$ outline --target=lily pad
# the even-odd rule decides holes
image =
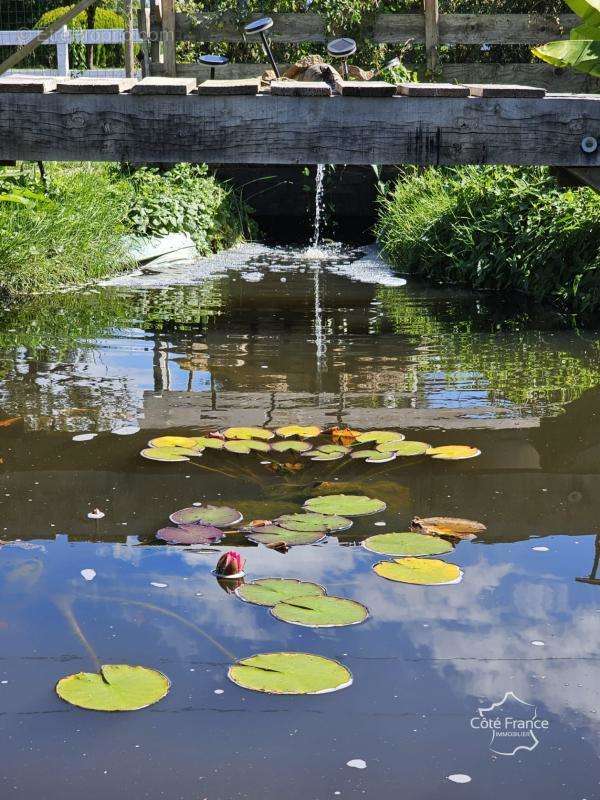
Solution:
[[[253,451],[260,452],[269,452],[270,448],[269,444],[263,441],[258,441],[249,439],[247,440],[234,440],[225,442],[224,446],[227,451],[238,454],[247,454]]]
[[[312,461],[333,461],[342,459],[344,457],[344,453],[339,451],[327,452],[319,448],[312,451],[310,455]]]
[[[379,562],[373,566],[373,570],[380,576],[392,581],[418,585],[446,585],[459,583],[463,576],[462,570],[456,565],[437,559],[432,559],[408,557]]]
[[[438,517],[422,518],[416,517],[412,520],[411,527],[426,534],[435,535],[449,536],[457,538],[465,538],[474,537],[488,530],[485,525],[476,521],[458,518],[444,517]]]
[[[362,495],[349,495],[339,494],[310,498],[304,503],[304,507],[309,511],[317,513],[345,516],[347,517],[369,515],[381,512],[386,509],[386,505],[383,501],[375,499]]]
[[[275,434],[271,431],[267,429],[259,427],[231,427],[222,432],[226,439],[241,440],[249,440],[253,439],[266,440],[273,439]]]
[[[243,517],[236,509],[229,507],[223,507],[208,505],[207,506],[191,507],[179,510],[170,515],[169,520],[176,525],[187,525],[193,523],[197,523],[222,528],[234,525],[242,521]]]
[[[187,448],[174,446],[168,447],[152,447],[141,450],[140,455],[147,459],[162,462],[185,462],[189,461],[191,457],[197,457],[202,455],[202,451],[198,449]]]
[[[325,595],[325,588],[315,583],[307,582],[294,579],[272,578],[265,578],[241,585],[236,591],[237,596],[246,602],[263,606],[272,607],[285,600],[296,597],[317,596]]]
[[[161,672],[150,668],[120,664],[102,665],[100,673],[88,673],[82,672],[67,676],[57,682],[56,691],[59,697],[72,705],[89,710],[102,711],[133,711],[151,706],[166,696],[170,688],[170,680]]]
[[[200,449],[197,437],[190,437],[166,435],[160,437],[154,438],[148,442],[148,446],[154,448],[163,448],[180,447],[194,449]]]
[[[271,445],[271,450],[281,453],[286,452],[290,452],[303,453],[312,450],[312,445],[307,442],[296,440],[287,440],[289,441],[276,442]]]
[[[228,676],[231,681],[244,688],[271,694],[294,695],[310,695],[327,693],[343,689],[352,684],[352,673],[339,662],[317,655],[294,652],[277,652],[255,655],[238,661],[229,668]]]
[[[276,429],[275,433],[282,438],[286,438],[294,436],[302,438],[312,438],[318,436],[323,430],[317,426],[309,426],[289,425]]]
[[[418,556],[439,555],[450,552],[454,549],[449,542],[434,536],[428,536],[421,533],[409,532],[392,532],[369,537],[361,543],[364,548],[374,553],[398,556]]]
[[[367,463],[384,463],[395,460],[396,456],[395,452],[386,453],[375,450],[357,450],[351,453],[351,458],[356,459],[363,459]]]
[[[326,532],[322,530],[318,531],[294,531],[275,525],[266,525],[254,529],[246,535],[249,540],[259,544],[270,545],[281,542],[289,547],[303,545],[309,545],[321,541],[325,538]]]
[[[434,448],[429,448],[426,455],[430,455],[433,459],[446,460],[464,460],[480,456],[481,452],[478,448],[462,445],[448,445]]]
[[[286,514],[279,517],[273,521],[279,526],[290,530],[303,531],[326,531],[330,532],[346,530],[352,526],[352,521],[344,517],[334,515],[307,513],[299,513],[297,514]]]
[[[376,448],[379,452],[386,453],[394,452],[398,456],[416,456],[425,454],[431,446],[422,442],[406,440],[393,440],[379,444]]]
[[[360,603],[349,599],[330,596],[310,596],[300,597],[296,596],[280,602],[271,609],[271,614],[282,621],[307,627],[334,627],[358,624],[366,620],[369,615],[368,609]]]
[[[197,524],[189,524],[176,527],[166,527],[161,529],[156,533],[156,537],[171,544],[179,544],[183,545],[192,544],[211,544],[220,540],[223,536],[223,532],[218,528],[212,526]]]
[[[362,444],[374,442],[376,444],[381,444],[388,441],[401,441],[405,439],[404,435],[398,432],[381,430],[375,430],[373,431],[367,431],[362,433],[357,437],[356,442]]]
[[[196,437],[194,439],[196,447],[203,448],[218,450],[223,449],[225,443],[222,439],[213,437]]]

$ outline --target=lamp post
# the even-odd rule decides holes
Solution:
[[[247,24],[244,28],[245,33],[249,35],[260,35],[263,47],[277,78],[281,78],[279,70],[273,56],[272,52],[265,34],[265,32],[273,26],[273,20],[269,17],[265,17]]]
[[[223,66],[229,63],[229,58],[222,55],[207,54],[199,56],[198,60],[203,65],[210,67],[210,79],[215,80],[216,68],[222,66]]]
[[[348,70],[348,58],[356,52],[357,48],[355,40],[348,38],[339,38],[328,43],[327,48],[328,54],[331,56],[342,60],[342,67],[344,80],[348,80],[349,75]]]

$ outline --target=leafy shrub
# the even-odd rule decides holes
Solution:
[[[192,236],[200,253],[205,254],[232,245],[248,228],[246,209],[240,205],[235,195],[209,174],[206,165],[177,164],[164,173],[149,166],[125,173],[134,193],[134,199],[127,217],[128,223],[134,232],[143,235],[159,235],[176,232],[187,232]]]
[[[600,197],[590,188],[561,190],[546,168],[463,167],[447,169],[410,170],[382,200],[377,234],[384,253],[401,271],[439,282],[467,285],[477,289],[516,290],[573,311],[587,313],[600,308]]]
[[[122,61],[123,45],[94,45],[94,66],[99,67],[118,67]],[[113,10],[98,6],[95,10],[95,20],[94,29],[123,29],[125,25],[124,17]],[[36,24],[36,28],[45,28],[69,10],[72,6],[68,5],[55,8],[43,14]],[[74,69],[85,69],[85,44],[78,43],[71,46],[71,55]],[[88,29],[87,12],[85,11],[75,17],[68,25],[68,29]]]

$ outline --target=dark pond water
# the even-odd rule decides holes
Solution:
[[[596,798],[599,792],[600,585],[584,581],[594,570],[600,489],[600,340],[597,332],[564,329],[551,315],[466,293],[402,285],[366,251],[334,250],[326,260],[252,246],[204,263],[190,272],[174,269],[119,281],[101,289],[38,299],[0,312],[1,469],[0,628],[0,796],[44,800],[103,800],[107,797],[230,800],[234,798],[480,798],[493,793],[518,798]],[[483,451],[475,460],[451,463],[416,457],[373,466],[346,460],[329,464],[300,459],[302,470],[273,470],[258,457],[206,452],[195,465],[144,462],[137,454],[151,437],[168,432],[189,434],[235,425],[278,425],[294,423],[401,429],[409,438],[439,444],[471,444]],[[195,502],[231,503],[250,520],[296,510],[312,495],[345,490],[381,498],[388,509],[319,545],[293,548],[286,554],[251,545],[237,532],[212,549],[162,546],[151,538],[172,511]],[[416,587],[384,581],[370,569],[379,558],[358,545],[367,534],[407,529],[412,517],[444,514],[480,520],[489,528],[478,540],[461,542],[447,559],[465,570],[462,584],[441,587]],[[249,579],[269,576],[300,577],[367,604],[372,616],[362,626],[318,630],[287,625],[224,590],[212,574],[219,552],[234,547],[245,554]],[[174,683],[167,699],[142,712],[109,715],[77,710],[56,698],[53,687],[62,675],[94,669],[93,651],[102,663],[142,664],[163,670]],[[226,679],[231,659],[276,650],[311,652],[339,659],[351,669],[355,683],[341,692],[313,697],[275,697],[242,690]],[[513,756],[497,754],[510,747],[480,722],[496,716],[544,722]],[[96,507],[106,514],[96,523],[86,517]],[[470,776],[468,784],[448,780],[456,774]],[[85,442],[72,439],[84,432],[98,434]],[[93,581],[80,576],[84,568],[96,571]]]

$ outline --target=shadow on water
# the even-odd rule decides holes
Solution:
[[[467,798],[504,790],[522,798],[560,798],[566,781],[574,797],[593,797],[597,787],[598,646],[597,524],[600,358],[598,333],[564,329],[560,321],[514,300],[401,284],[369,249],[333,248],[317,259],[299,251],[250,245],[187,268],[175,267],[116,280],[106,287],[34,300],[3,309],[0,319],[0,456],[2,460],[0,577],[3,601],[0,616],[0,715],[5,761],[0,774],[8,797],[74,800],[129,795],[149,798],[316,797],[448,797],[448,774],[467,773],[473,781],[457,790]],[[262,458],[205,451],[198,463],[161,464],[145,461],[137,454],[150,438],[170,432],[193,433],[237,425],[277,426],[292,423],[399,429],[415,441],[474,444],[483,454],[472,461],[451,463],[416,457],[379,465],[280,458],[302,468],[275,469]],[[364,493],[387,502],[387,510],[320,544],[279,553],[250,543],[239,533],[228,534],[219,547],[195,549],[160,545],[151,538],[175,510],[199,501],[233,505],[249,520],[299,510],[307,497],[342,491]],[[224,592],[211,573],[222,547],[244,549],[249,577],[301,577],[368,604],[372,618],[357,628],[315,630],[288,625]],[[461,542],[447,558],[466,571],[461,585],[433,588],[392,584],[373,575],[374,555],[356,544],[374,532],[406,530],[412,517],[443,514],[482,520],[489,530],[474,542]],[[324,697],[280,698],[243,692],[225,679],[230,656],[285,649],[319,653],[345,661],[355,674],[352,688]],[[94,656],[102,663],[141,663],[164,670],[174,683],[170,695],[158,705],[134,715],[93,715],[63,706],[52,693],[53,683],[66,673],[94,669]],[[469,721],[510,690],[550,722],[537,748],[510,758],[493,755],[488,736]],[[367,761],[366,771],[345,766],[356,757]],[[91,522],[86,513],[98,506],[105,518]],[[125,426],[141,428],[129,436],[113,432]],[[79,573],[91,567],[97,575],[88,583]],[[73,441],[81,433],[97,434],[89,441]]]

